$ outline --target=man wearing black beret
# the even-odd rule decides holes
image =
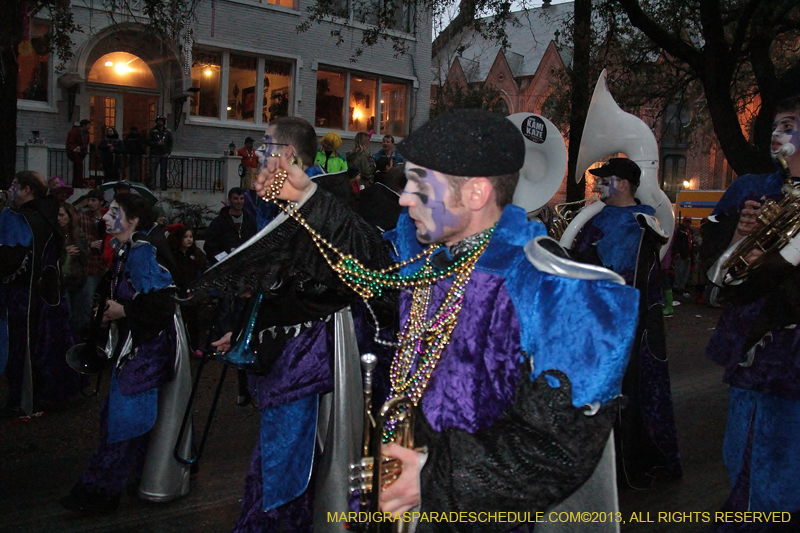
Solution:
[[[348,217],[322,216],[318,213],[340,213],[346,208],[306,176],[294,161],[296,152],[292,144],[284,145],[257,178],[256,191],[284,206],[288,218],[277,227],[283,241],[292,237],[295,226],[323,253],[296,259],[307,274],[325,282],[325,293],[348,294],[354,309],[384,309],[398,300],[400,329],[390,361],[378,359],[376,384],[383,374],[390,385],[383,395],[374,391],[374,406],[406,402],[414,405],[415,448],[398,446],[394,432],[400,411],[389,411],[383,419],[383,454],[398,459],[403,469],[398,478],[379,494],[380,509],[409,522],[412,511],[460,514],[460,522],[449,521],[447,531],[509,532],[578,491],[599,465],[611,464],[609,436],[618,404],[619,387],[636,325],[637,291],[624,286],[621,278],[608,270],[586,267],[564,258],[539,222],[528,222],[525,211],[511,203],[525,155],[524,139],[516,126],[502,116],[479,110],[459,110],[440,116],[410,134],[397,147],[405,159],[408,182],[398,202],[406,209],[394,230],[383,235],[393,246],[382,246],[379,233]],[[298,524],[296,518],[262,507],[261,490],[254,502],[252,487],[246,490],[238,531],[266,528],[267,522],[283,521],[284,528],[297,531],[329,531],[325,523]],[[311,475],[317,485],[324,482],[320,464],[327,464],[328,447],[299,476]],[[287,257],[259,245],[260,262],[280,271],[272,261]],[[374,320],[358,338],[361,354],[376,335]],[[441,530],[440,524],[421,518],[416,526],[419,532]],[[384,328],[388,325],[379,311],[368,314]],[[493,519],[482,513],[505,513],[505,519]],[[596,335],[597,323],[608,325],[602,335]],[[393,266],[386,250],[395,251]],[[317,496],[315,507],[326,504]],[[614,480],[607,470],[601,477]]]
[[[641,181],[641,170],[637,163],[627,158],[612,158],[599,168],[588,170],[596,177],[594,189],[605,206],[583,226],[573,245],[572,254],[576,260],[606,267],[621,275],[629,286],[639,289],[639,322],[636,338],[622,388],[629,404],[620,413],[615,439],[617,446],[617,461],[622,480],[631,487],[641,489],[649,487],[657,477],[678,478],[682,473],[671,394],[662,311],[661,274],[659,252],[668,237],[659,227],[653,207],[640,203],[634,196]]]

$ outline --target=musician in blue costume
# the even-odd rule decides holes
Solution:
[[[157,228],[152,208],[142,197],[119,193],[103,218],[115,249],[114,260],[109,275],[108,298],[102,321],[111,323],[106,351],[112,362],[110,392],[102,407],[100,421],[100,443],[76,485],[60,502],[67,510],[82,514],[99,514],[115,511],[131,473],[138,484],[139,498],[156,502],[167,501],[186,494],[189,489],[189,467],[177,462],[173,456],[181,421],[191,390],[187,339],[179,309],[174,298],[176,267],[163,234]],[[180,448],[184,456],[188,455],[189,430]]]
[[[15,175],[8,193],[8,204],[0,215],[0,336],[0,375],[5,371],[8,385],[8,401],[2,412],[3,417],[28,415],[45,407],[56,407],[78,393],[80,385],[80,375],[67,366],[64,355],[73,342],[69,327],[69,314],[65,304],[60,300],[58,263],[63,245],[62,233],[57,224],[58,202],[56,196],[47,196],[47,185],[43,176],[33,171],[21,171]]]
[[[388,275],[380,297],[366,298],[373,311],[392,300],[392,287],[406,287],[400,294],[401,342],[393,361],[408,372],[391,371],[391,396],[409,394],[419,403],[416,444],[429,448],[425,454],[391,445],[386,451],[403,462],[403,475],[380,496],[383,511],[403,512],[421,504],[422,511],[543,510],[574,494],[592,474],[605,452],[636,324],[638,296],[613,272],[568,261],[538,222],[527,222],[525,211],[510,204],[525,155],[524,140],[515,126],[500,116],[478,110],[462,110],[431,121],[405,139],[398,147],[408,162],[409,183],[400,200],[408,210],[388,237],[401,270]],[[308,307],[334,292],[344,306],[373,283],[359,269],[379,270],[391,262],[375,231],[307,177],[293,158],[304,153],[284,142],[279,157],[270,159],[255,188],[264,196],[282,171],[288,174],[279,194],[298,215],[276,219],[273,231],[256,236],[252,244],[221,263],[216,274],[224,278],[246,270],[252,275],[272,277],[270,287],[285,287],[287,283],[274,283],[276,270],[307,278],[304,294],[288,297]],[[292,460],[304,454],[304,468],[293,472],[303,488],[315,466],[326,461],[327,449],[314,459],[313,415],[302,424],[284,425],[281,441],[253,456],[237,531],[274,531],[279,527],[277,509],[265,505],[291,479],[273,475],[289,457],[278,458],[275,452],[289,449]],[[312,345],[302,332],[285,343],[271,370],[283,369],[275,387],[258,394],[282,403],[308,394],[297,383],[316,373],[318,390],[332,387],[330,349],[318,336]],[[311,498],[307,493],[298,500],[293,516],[283,515],[283,527],[295,531],[341,529],[341,524],[309,523]],[[347,285],[329,265],[341,262],[341,253],[358,258],[360,266],[349,265]],[[480,531],[509,531],[517,525],[506,523],[480,524]],[[262,412],[262,442],[278,432]],[[453,530],[476,531],[477,524],[448,524]],[[272,313],[274,322],[296,305],[282,306]],[[266,336],[285,335],[281,326],[266,329]],[[429,364],[423,364],[416,346],[427,352]],[[314,240],[328,253],[329,262],[320,255]],[[419,531],[431,530],[432,523],[419,523]],[[293,375],[285,360],[294,357]],[[317,470],[314,483],[324,482]],[[408,386],[415,378],[422,388]],[[317,399],[308,400],[312,413]],[[306,435],[301,447],[297,435]]]
[[[718,263],[708,273],[713,283],[724,286],[723,293],[727,304],[706,349],[706,355],[725,369],[723,380],[730,385],[729,406],[723,453],[732,488],[722,511],[783,511],[793,513],[792,525],[798,520],[797,514],[800,510],[800,329],[796,328],[800,321],[800,271],[800,244],[795,236],[780,252],[771,252],[764,260],[763,265],[751,271],[743,282],[728,283]],[[778,201],[784,196],[781,190],[785,177],[795,184],[800,183],[800,96],[779,103],[775,118],[771,148],[774,158],[782,148],[786,165],[785,172],[740,176],[726,192],[713,213],[710,244],[717,250],[732,249],[759,226],[755,218],[760,214],[762,196]],[[764,525],[744,524],[736,528],[729,524],[717,524],[717,531],[766,531]],[[748,255],[749,262],[759,255],[757,251]]]
[[[634,488],[647,488],[659,473],[678,478],[682,474],[672,402],[663,323],[659,250],[668,238],[658,227],[653,207],[641,204],[634,196],[640,183],[642,169],[633,161],[626,158],[612,158],[602,166],[588,171],[596,176],[595,188],[605,206],[583,226],[573,245],[572,254],[576,260],[609,268],[624,277],[627,284],[639,290],[640,320],[633,352],[622,386],[623,393],[628,399],[627,407],[621,411],[616,436],[618,464],[621,476],[625,483]]]

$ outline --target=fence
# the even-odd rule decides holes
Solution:
[[[224,160],[219,158],[168,157],[122,154],[112,154],[94,151],[82,160],[84,182],[89,181],[96,186],[102,183],[124,179],[143,183],[153,189],[165,185],[167,189],[193,190],[214,192],[224,190]],[[69,185],[74,185],[74,163],[69,160],[66,149],[48,148],[48,176],[61,176]],[[152,179],[155,174],[157,179]]]

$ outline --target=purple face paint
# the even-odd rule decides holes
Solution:
[[[269,126],[265,133],[261,147],[256,151],[260,161],[262,170],[266,169],[267,163],[272,156],[279,155],[282,148],[288,145],[281,143],[277,143],[273,135],[274,131],[274,126]]]
[[[777,115],[777,118],[773,125],[771,148],[773,158],[777,155],[778,151],[786,144],[792,144],[795,149],[795,153],[800,153],[800,118],[791,113],[782,113]]]
[[[452,202],[449,193],[449,188],[445,177],[438,175],[436,171],[408,164],[406,172],[408,180],[404,193],[416,197],[409,203],[400,203],[409,206],[409,214],[417,223],[417,239],[424,244],[439,242],[444,242],[449,229],[456,228],[463,217],[451,210]]]
[[[106,232],[115,236],[127,230],[130,226],[130,224],[127,220],[123,211],[116,202],[112,202],[107,213],[102,217],[106,225]]]
[[[20,198],[20,187],[18,181],[14,179],[8,191],[8,202],[9,206],[14,207],[18,207],[18,203]]]
[[[595,190],[599,195],[601,201],[605,201],[612,197],[617,195],[620,191],[616,186],[618,179],[615,175],[608,177],[598,177],[595,183]]]

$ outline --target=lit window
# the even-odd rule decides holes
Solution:
[[[380,134],[387,134],[403,136],[407,133],[407,106],[408,84],[403,82],[364,76],[360,74],[318,70],[315,115],[315,126],[332,129],[345,129],[345,123],[348,131],[365,131],[374,130]],[[376,124],[376,116],[380,116],[380,121]],[[343,118],[346,111],[347,119]],[[344,106],[346,100],[348,105]]]
[[[49,27],[45,24],[33,22],[30,28],[30,39],[19,44],[18,55],[17,99],[47,102],[50,74],[50,53],[46,37]]]
[[[228,83],[227,118],[241,120],[254,121],[256,104],[256,80],[257,58],[237,56],[231,53]]]
[[[294,0],[254,0],[255,2],[276,5],[289,8],[294,8]]]
[[[193,55],[191,74],[193,88],[199,89],[192,98],[191,114],[197,116],[219,118],[221,55],[217,53],[194,50]]]
[[[382,85],[381,96],[381,117],[380,134],[398,135],[402,136],[406,134],[407,130],[406,112],[407,92],[407,86],[404,84],[393,83],[384,81]]]
[[[262,122],[267,123],[277,118],[289,115],[290,107],[291,75],[291,65],[277,61],[265,60],[264,81],[264,90],[262,116]]]
[[[351,76],[349,107],[349,116],[348,129],[352,131],[367,131],[375,129],[377,83],[377,79],[374,79]]]
[[[343,129],[344,121],[343,119],[345,86],[346,75],[342,73],[330,72],[319,70],[317,77],[315,119],[315,126],[319,127],[335,129]]]
[[[87,78],[89,82],[128,86],[151,89],[157,89],[155,78],[149,66],[140,58],[127,52],[113,52],[102,56],[95,62],[89,71]]]

